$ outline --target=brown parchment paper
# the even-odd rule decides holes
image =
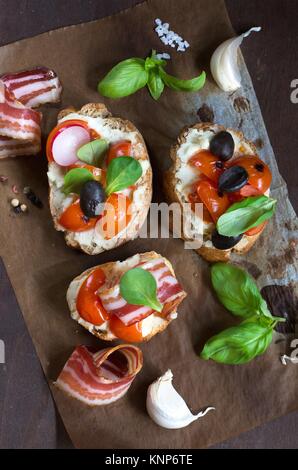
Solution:
[[[197,448],[211,445],[297,408],[298,377],[296,365],[283,366],[278,358],[285,350],[285,342],[273,344],[265,355],[244,366],[227,366],[200,360],[198,354],[208,337],[233,323],[234,319],[217,301],[211,290],[208,265],[194,251],[184,249],[182,240],[139,239],[117,249],[95,257],[90,257],[66,247],[62,234],[54,230],[47,202],[46,157],[23,157],[0,162],[0,173],[9,176],[9,185],[0,187],[1,253],[28,327],[60,413],[75,446],[82,448]],[[153,249],[160,252],[171,260],[188,296],[181,306],[179,316],[164,333],[141,345],[144,356],[144,366],[127,395],[116,403],[104,407],[90,408],[58,391],[51,385],[75,346],[82,343],[103,347],[104,343],[94,338],[70,319],[65,298],[66,289],[72,278],[91,266],[108,261],[123,259],[135,253]],[[55,69],[64,83],[63,106],[72,105],[79,107],[87,102],[101,101],[96,89],[97,81],[118,61],[133,56],[144,57],[151,48],[164,49],[153,29],[153,20],[158,17],[169,22],[172,28],[189,41],[191,47],[184,55],[170,50],[173,61],[168,67],[169,72],[186,78],[194,76],[202,68],[207,69],[211,53],[220,42],[234,34],[222,0],[152,0],[112,17],[51,32],[0,48],[0,72],[19,70],[42,64]],[[145,90],[120,101],[103,100],[112,112],[131,119],[142,132],[147,142],[154,171],[155,200],[162,199],[162,170],[169,165],[169,147],[182,127],[197,120],[197,110],[204,102],[213,108],[216,122],[242,128],[249,138],[263,140],[262,155],[270,164],[274,174],[273,191],[281,200],[278,214],[250,254],[240,262],[256,274],[261,285],[293,282],[296,272],[294,252],[285,252],[295,237],[295,216],[287,198],[286,188],[279,174],[248,74],[242,61],[244,87],[232,97],[220,92],[210,77],[204,89],[198,94],[176,93],[168,89],[156,104]],[[169,368],[174,372],[174,385],[194,411],[211,404],[217,409],[185,429],[170,431],[156,426],[145,413],[146,387]],[[16,216],[10,212],[8,203],[10,182],[20,187],[30,185],[46,204],[43,210],[31,207],[27,216]],[[58,107],[46,107],[44,111],[44,136],[55,123]],[[249,104],[248,108],[236,110],[233,105],[234,97],[245,96]]]

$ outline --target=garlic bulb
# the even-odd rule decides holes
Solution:
[[[241,85],[241,77],[237,62],[237,54],[238,48],[241,44],[244,38],[248,36],[252,31],[259,32],[262,27],[252,27],[251,29],[239,36],[227,40],[220,44],[214,52],[211,58],[210,67],[214,80],[223,91],[231,92],[237,90]]]
[[[216,408],[210,407],[195,415],[192,414],[187,405],[183,399],[174,388],[172,384],[173,375],[170,369],[164,375],[159,378],[149,386],[147,393],[147,402],[146,404],[148,413],[154,422],[160,426],[169,429],[175,429],[182,428],[188,425],[192,422],[203,416],[211,410]]]

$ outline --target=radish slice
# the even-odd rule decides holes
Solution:
[[[64,166],[68,166],[73,164],[79,161],[77,157],[77,150],[82,146],[90,141],[90,134],[88,130],[83,127],[79,126],[71,126],[66,128],[61,132],[58,133],[53,142],[52,147],[52,152],[53,158],[58,165]]]

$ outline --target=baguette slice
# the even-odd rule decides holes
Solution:
[[[244,137],[242,132],[231,129],[227,129],[220,125],[209,123],[199,123],[189,127],[184,128],[180,134],[175,144],[171,147],[170,154],[172,165],[165,175],[164,186],[165,191],[168,202],[177,202],[181,205],[188,202],[188,195],[190,186],[198,179],[198,170],[191,167],[187,162],[198,151],[209,148],[210,141],[215,134],[226,129],[232,135],[235,143],[235,151],[232,160],[243,155],[259,156],[256,149],[255,145]],[[219,250],[212,244],[211,235],[215,227],[213,223],[208,224],[203,221],[203,244],[196,251],[208,261],[212,262],[221,261],[228,261],[232,252],[242,254],[248,251],[253,245],[261,234],[263,230],[256,235],[248,236],[244,234],[242,238],[233,248],[224,250]],[[185,240],[189,240],[183,231],[182,238]]]
[[[86,321],[80,316],[76,306],[77,297],[81,286],[90,273],[96,268],[94,267],[85,271],[74,279],[70,284],[66,295],[71,317],[90,332],[92,334],[103,340],[110,341],[117,339],[110,330],[107,322],[100,326],[96,326]],[[157,252],[153,251],[135,255],[122,262],[109,262],[98,266],[104,271],[104,272],[109,283],[115,278],[119,278],[123,273],[139,264],[141,262],[147,262],[161,257]],[[174,311],[165,318],[161,318],[160,316],[153,314],[144,319],[142,325],[143,341],[149,341],[152,337],[166,329],[170,322],[177,317],[178,312]],[[166,258],[162,257],[172,274],[175,275],[172,265]],[[181,301],[186,297],[186,293],[184,291],[181,300]]]
[[[141,134],[131,122],[117,117],[112,117],[111,114],[103,104],[99,103],[90,103],[83,106],[78,112],[71,108],[65,109],[60,112],[58,116],[58,123],[72,119],[78,119],[87,121],[90,128],[98,132],[101,137],[105,138],[110,142],[115,142],[125,139],[131,140],[133,147],[133,156],[139,161],[142,166],[143,172],[141,177],[136,183],[132,198],[132,217],[127,227],[111,239],[106,239],[95,229],[82,232],[75,232],[67,231],[64,227],[59,224],[59,218],[61,214],[72,201],[72,197],[64,195],[62,191],[64,174],[66,173],[66,169],[58,165],[54,161],[49,163],[48,173],[49,187],[50,188],[49,197],[50,208],[56,230],[64,232],[65,238],[67,245],[73,248],[79,249],[88,254],[95,255],[104,251],[109,250],[137,237],[138,233],[146,218],[149,209],[152,196],[152,171],[145,143]]]

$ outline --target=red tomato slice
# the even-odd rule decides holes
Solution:
[[[131,200],[126,196],[120,193],[113,193],[107,198],[103,215],[100,220],[100,229],[106,239],[110,239],[117,235],[120,231],[124,230],[129,223],[131,219],[132,215],[130,210],[131,206]]]
[[[202,174],[206,176],[211,180],[216,183],[218,182],[219,176],[223,173],[224,169],[224,163],[220,159],[213,155],[210,151],[206,150],[201,150],[194,155],[190,158],[189,163],[199,169]]]
[[[214,183],[204,180],[199,180],[197,184],[197,193],[199,197],[206,207],[212,218],[215,223],[216,223],[218,219],[228,208],[230,206],[230,202],[227,194],[223,194],[219,192]]]
[[[61,225],[66,229],[70,231],[77,232],[86,231],[94,228],[97,222],[98,218],[89,218],[91,219],[86,218],[82,211],[81,211],[79,198],[70,205],[65,210],[61,215],[58,222]]]
[[[91,272],[80,288],[77,299],[76,305],[79,315],[86,321],[95,325],[100,325],[109,319],[109,315],[104,308],[97,294],[98,289],[104,284],[106,278],[104,272],[101,268],[97,268]]]
[[[142,320],[130,326],[126,326],[117,316],[113,315],[109,322],[109,327],[112,333],[118,338],[128,342],[139,342],[143,341],[142,328]]]
[[[107,165],[110,163],[112,159],[122,156],[130,156],[131,154],[132,145],[130,141],[128,140],[121,140],[121,141],[114,143],[110,145],[107,157]]]
[[[252,228],[245,232],[245,235],[250,236],[256,235],[257,234],[263,230],[263,229],[266,225],[268,221],[266,221],[257,226]]]
[[[91,139],[94,139],[93,135],[93,131],[90,130],[86,121],[76,119],[72,120],[67,120],[57,125],[50,133],[47,140],[46,147],[46,153],[48,161],[50,162],[54,161],[52,153],[52,148],[53,142],[57,135],[65,129],[71,126],[79,126],[89,130]]]
[[[260,193],[263,194],[270,188],[272,177],[271,172],[269,168],[262,160],[255,156],[243,156],[238,158],[231,162],[231,166],[238,165],[246,169],[249,177],[248,180],[248,185],[242,188],[242,195],[248,196],[249,195],[257,195],[255,194],[244,194],[244,188],[247,186],[251,186]]]

